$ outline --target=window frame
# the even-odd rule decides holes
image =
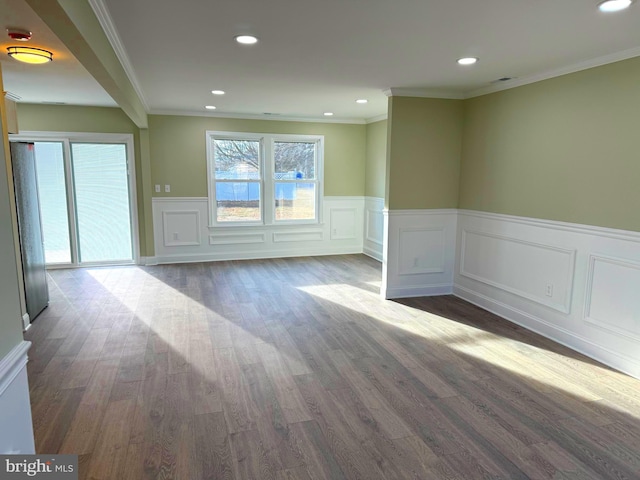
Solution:
[[[256,133],[219,131],[206,131],[207,178],[208,192],[209,228],[219,228],[279,226],[312,225],[322,224],[323,183],[324,175],[324,135]],[[260,220],[250,221],[217,221],[216,183],[220,181],[215,179],[215,153],[214,144],[215,140],[247,140],[260,142]],[[288,183],[312,183],[316,186],[314,198],[315,206],[314,219],[296,219],[276,220],[276,211],[275,184],[283,180],[275,180],[275,159],[274,150],[276,142],[286,142],[315,143],[315,179],[310,179],[283,181]]]

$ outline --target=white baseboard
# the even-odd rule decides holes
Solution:
[[[541,335],[569,348],[636,378],[640,378],[640,362],[634,359],[603,347],[586,338],[550,323],[542,319],[527,313],[516,308],[455,284],[452,292],[460,298],[497,315],[511,322]]]
[[[344,248],[335,247],[327,249],[293,249],[278,251],[263,251],[259,250],[253,251],[243,251],[242,253],[232,252],[225,252],[217,254],[196,254],[166,255],[158,257],[154,265],[184,263],[211,262],[219,261],[246,260],[277,258],[284,258],[308,256],[321,256],[332,255],[355,254],[363,253],[361,248],[352,248],[348,247]]]
[[[28,359],[27,354],[32,342],[23,341],[12,349],[0,362],[0,454],[35,454],[35,448],[29,394],[29,388],[26,369]]]
[[[158,261],[156,257],[152,256],[153,257],[140,257],[140,265],[148,266],[157,265]]]
[[[444,284],[440,285],[416,286],[406,286],[386,289],[386,294],[384,298],[390,299],[433,296],[448,295],[453,293],[453,288],[451,284]]]
[[[372,258],[381,262],[383,261],[382,251],[374,250],[364,247],[362,253]]]

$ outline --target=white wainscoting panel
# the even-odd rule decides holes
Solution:
[[[27,353],[32,343],[24,341],[12,349],[7,356],[0,360],[0,454],[34,454],[35,450],[27,373],[26,369],[27,359]]]
[[[452,293],[455,256],[457,214],[455,210],[437,210],[400,210],[384,212],[386,242],[384,246],[383,278],[381,295],[385,298],[396,298],[448,294]]]
[[[200,232],[200,212],[197,210],[164,210],[162,213],[163,237],[165,247],[186,246],[201,245]]]
[[[413,275],[437,273],[445,273],[445,257],[447,248],[446,241],[446,233],[444,227],[433,227],[429,228],[421,227],[407,227],[399,229],[399,250],[398,254],[399,258],[398,275]]]
[[[581,225],[472,211],[460,210],[458,214],[458,250],[454,294],[527,328],[557,341],[613,367],[640,378],[640,261],[640,233]]]
[[[364,242],[363,249],[364,253],[380,261],[383,261],[383,244],[384,222],[383,209],[384,211],[384,198],[374,197],[365,197],[364,228]]]
[[[361,224],[361,217],[358,217],[358,208],[352,207],[347,208],[332,208],[330,211],[330,236],[331,240],[352,240],[356,238],[359,229],[357,224]]]
[[[155,255],[153,263],[172,263],[300,256],[363,253],[363,237],[364,197],[340,197],[324,196],[321,220],[319,224],[237,226],[211,227],[199,220],[208,218],[208,199],[204,197],[187,198],[179,197],[159,197],[153,199],[153,212]]]
[[[570,312],[576,250],[541,244],[518,238],[477,231],[462,230],[461,235],[460,262],[460,274],[464,276],[520,296],[565,313]],[[521,272],[528,272],[524,276]]]
[[[585,320],[593,324],[616,334],[629,337],[638,343],[640,350],[640,263],[623,260],[596,255],[591,255],[589,261],[589,270],[587,284],[585,306]]]

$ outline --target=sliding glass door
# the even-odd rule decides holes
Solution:
[[[72,137],[52,139],[22,136],[18,139],[34,142],[46,261],[48,267],[82,265],[121,264],[134,263],[136,259],[136,241],[135,173],[130,167],[129,157],[132,150],[132,140],[116,141],[93,141],[109,136],[82,136],[76,140]]]
[[[133,261],[133,255],[126,150],[124,144],[71,143],[71,151],[78,243],[78,259],[80,263],[129,262]]]
[[[60,264],[68,264],[72,262],[71,243],[64,155],[64,142],[35,142],[35,151],[36,171],[45,253],[45,261],[47,265]]]

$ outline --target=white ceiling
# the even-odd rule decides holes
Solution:
[[[517,82],[640,54],[640,6],[637,2],[624,12],[604,14],[596,10],[597,0],[371,0],[219,0],[89,0],[95,8],[102,10],[104,25],[132,78],[151,113],[167,112],[205,114],[204,105],[217,105],[216,114],[263,116],[267,112],[289,117],[323,118],[323,111],[335,112],[334,120],[362,120],[386,114],[387,101],[384,91],[389,88],[407,89],[417,95],[423,92],[461,98],[490,87],[493,80],[506,76],[517,77]],[[38,67],[23,67],[8,59],[3,61],[5,88],[23,97],[24,101],[63,101],[68,103],[106,105],[111,100],[88,75],[64,50],[21,0],[0,0],[0,18],[7,26],[12,23],[42,34],[42,44],[61,53],[52,64]],[[239,46],[232,37],[247,33],[261,38],[256,46]],[[456,58],[475,55],[481,60],[472,68],[456,65]],[[224,89],[228,94],[217,98],[210,94],[211,89]],[[354,103],[357,98],[368,98],[366,106]],[[7,5],[15,16],[7,18]]]
[[[26,103],[67,103],[76,105],[117,106],[113,100],[74,57],[23,0],[0,0],[0,60],[2,66],[4,89]],[[52,51],[54,55],[54,61],[43,65],[26,65],[12,59],[6,55],[6,47],[27,45]],[[11,27],[29,30],[34,35],[28,44],[11,40],[6,34],[6,29]]]

